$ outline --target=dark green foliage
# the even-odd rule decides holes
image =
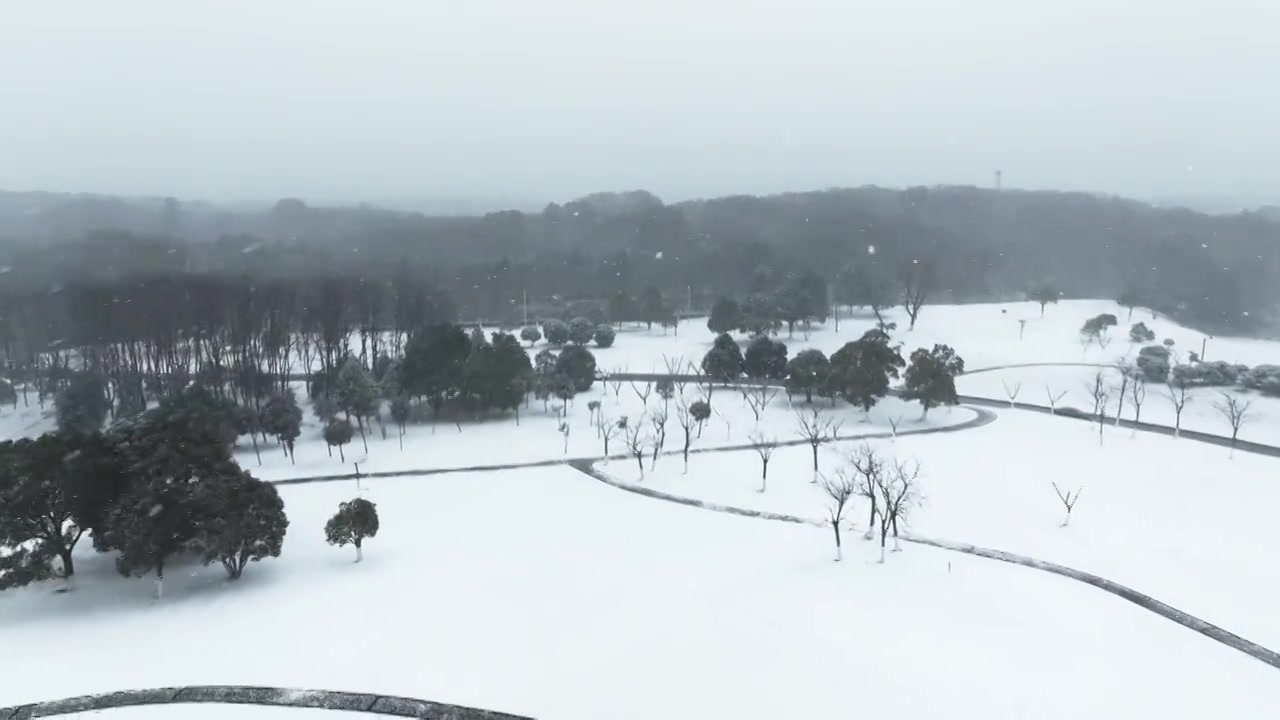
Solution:
[[[18,396],[13,384],[5,380],[0,380],[0,404],[10,404],[16,408],[18,399]]]
[[[1058,304],[1059,292],[1051,285],[1043,284],[1036,287],[1029,295],[1030,299],[1040,305],[1041,315],[1043,317],[1046,304]]]
[[[298,405],[292,389],[288,389],[284,394],[272,395],[264,406],[262,417],[263,430],[277,438],[286,448],[292,460],[294,447],[297,439],[301,433],[302,411]]]
[[[804,394],[807,402],[812,402],[813,393],[820,391],[828,382],[827,378],[829,363],[827,358],[819,349],[807,349],[800,352],[787,363],[787,389],[790,394]]]
[[[1116,317],[1111,314],[1101,314],[1086,321],[1080,330],[1081,334],[1094,338],[1098,338],[1104,334],[1110,327],[1116,326],[1118,322]]]
[[[379,529],[379,521],[375,504],[362,498],[357,498],[350,501],[341,503],[338,511],[325,525],[325,540],[331,545],[344,546],[351,544],[360,550],[365,539],[375,537]],[[358,553],[358,559],[362,556]]]
[[[787,359],[787,346],[780,341],[776,341],[764,335],[757,335],[749,344],[744,356],[743,371],[750,379],[761,379],[780,380],[786,377]]]
[[[609,321],[609,317],[601,303],[594,300],[576,300],[568,303],[559,317],[572,325],[572,320],[581,317],[589,321],[592,327]]]
[[[689,411],[694,420],[701,424],[705,422],[711,417],[711,407],[709,403],[703,400],[698,400],[689,405]]]
[[[595,380],[596,370],[596,362],[593,354],[585,348],[580,346],[567,347],[561,352],[556,361],[556,373],[569,378],[577,392],[584,392],[590,389]]]
[[[353,439],[355,432],[348,420],[341,418],[332,418],[325,426],[322,433],[324,440],[329,447],[338,446],[340,454],[340,460],[345,463],[345,454],[342,448]]]
[[[201,453],[196,459],[212,463],[228,458],[244,419],[241,408],[231,399],[216,396],[202,385],[192,385],[179,394],[166,399],[157,407],[143,416],[141,426],[147,429],[147,438],[191,443],[191,449],[173,453],[175,458],[187,457],[191,451]]]
[[[720,334],[728,333],[738,329],[742,325],[741,312],[737,302],[730,298],[722,296],[715,301],[706,325],[713,333]]]
[[[363,419],[376,414],[378,410],[379,392],[377,384],[356,358],[348,358],[339,372],[334,394],[338,409],[357,419],[363,426]]]
[[[655,286],[649,285],[641,294],[639,302],[639,310],[640,320],[646,323],[647,327],[651,329],[654,323],[665,324],[669,323],[674,314],[672,309],[668,307],[660,291]]]
[[[782,325],[781,313],[773,296],[768,294],[758,293],[749,296],[740,308],[740,330],[751,335],[775,335]]]
[[[532,369],[526,353],[514,336],[504,333],[494,333],[492,342],[474,350],[464,366],[463,383],[459,395],[465,406],[476,411],[484,411],[492,409],[508,410],[517,408],[527,391],[531,377]]]
[[[333,398],[325,396],[316,397],[312,402],[312,408],[314,416],[319,420],[326,422],[337,414],[339,407],[337,401]]]
[[[1142,321],[1133,325],[1129,333],[1130,341],[1136,343],[1147,342],[1151,342],[1155,340],[1155,333],[1149,329]]]
[[[1170,362],[1171,352],[1164,346],[1147,346],[1140,350],[1135,363],[1137,368],[1148,382],[1155,382],[1162,383],[1167,380],[1170,372]]]
[[[467,335],[473,351],[488,344],[488,341],[482,328],[478,326],[474,326]]]
[[[549,344],[558,347],[565,345],[570,339],[570,330],[568,325],[564,321],[557,319],[551,319],[544,322],[542,330],[544,336]]]
[[[675,395],[676,391],[673,380],[668,378],[662,378],[657,381],[655,385],[655,390],[658,396],[668,403]]]
[[[569,323],[569,340],[576,345],[585,345],[591,341],[595,333],[596,324],[584,317],[575,317]]]
[[[414,334],[407,345],[404,363],[404,381],[407,394],[426,399],[433,411],[438,414],[461,386],[464,366],[472,348],[470,340],[460,327],[442,324],[432,326]]]
[[[536,326],[527,326],[521,329],[520,336],[521,340],[525,341],[531,347],[542,338],[542,333]]]
[[[246,472],[232,466],[221,468],[221,475],[202,478],[198,503],[205,515],[199,524],[192,544],[199,548],[203,563],[220,562],[231,579],[238,579],[248,563],[268,557],[279,557],[288,524],[283,502],[272,484],[254,478]]]
[[[778,293],[775,301],[779,319],[787,324],[789,337],[794,331],[795,325],[800,322],[821,321],[826,319],[828,306],[826,281],[820,276],[810,271],[791,276]]]
[[[926,415],[931,407],[941,405],[958,405],[958,400],[954,379],[964,371],[964,361],[947,345],[937,344],[930,350],[918,349],[911,354],[909,364],[904,374],[903,399],[920,401]]]
[[[1199,362],[1188,365],[1178,365],[1172,369],[1172,376],[1181,383],[1188,387],[1224,387],[1237,384],[1241,376],[1248,372],[1248,367],[1243,365],[1234,365],[1220,360],[1210,362]]]
[[[399,428],[401,435],[403,435],[411,415],[411,411],[412,407],[409,400],[406,396],[400,395],[392,399],[389,410],[393,420]]]
[[[826,394],[840,398],[868,412],[887,393],[891,378],[897,378],[905,363],[898,350],[889,345],[889,336],[881,330],[875,329],[866,332],[859,340],[847,343],[829,358]]]
[[[639,314],[634,301],[627,293],[618,289],[609,299],[608,310],[608,320],[613,323],[633,322],[639,319]]]
[[[1257,390],[1266,395],[1275,397],[1280,395],[1280,365],[1264,364],[1256,366],[1243,375],[1240,379],[1240,384],[1247,388]]]
[[[607,348],[612,346],[615,340],[615,331],[612,326],[605,324],[601,324],[596,327],[594,333],[594,339],[598,348]]]
[[[141,378],[134,378],[118,384],[116,390],[118,396],[116,418],[131,418],[142,414],[146,409],[146,403],[143,393]]]
[[[742,374],[743,357],[739,347],[732,337],[725,333],[720,335],[715,339],[712,349],[707,352],[701,363],[701,368],[705,374],[719,380],[728,382],[737,378]]]
[[[341,363],[329,368],[318,370],[312,373],[308,380],[308,391],[310,399],[315,400],[319,398],[331,396],[336,386],[338,374],[341,368]]]
[[[110,410],[110,404],[107,398],[105,383],[99,376],[86,373],[76,373],[72,378],[68,386],[56,396],[56,417],[59,430],[65,433],[89,434],[100,430]]]

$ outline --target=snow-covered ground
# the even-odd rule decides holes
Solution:
[[[284,557],[252,566],[239,583],[228,583],[215,568],[174,569],[164,602],[151,604],[149,582],[116,578],[109,558],[86,553],[79,590],[61,596],[40,588],[0,595],[0,643],[21,650],[22,661],[7,666],[0,704],[142,686],[230,683],[345,689],[407,695],[556,719],[832,716],[850,711],[901,718],[1273,717],[1280,695],[1275,669],[1093,588],[1044,573],[916,546],[878,567],[866,543],[855,544],[843,564],[831,563],[829,530],[720,515],[620,492],[565,467],[474,475],[375,480],[365,490],[382,515],[382,530],[357,566],[349,549],[330,548],[321,540],[324,520],[353,491],[346,483],[288,487],[282,492],[292,521]]]
[[[1280,526],[1273,521],[1274,508],[1280,507],[1280,459],[1240,453],[1230,460],[1226,448],[1111,427],[1099,447],[1096,426],[1016,410],[1002,413],[992,425],[958,432],[870,441],[887,458],[916,459],[922,464],[925,505],[913,514],[911,532],[1019,553],[1089,571],[1128,585],[1267,646],[1280,648],[1280,617],[1271,609],[1280,586],[1280,568],[1272,559],[1272,549],[1280,546]],[[646,466],[645,485],[665,492],[730,505],[824,520],[827,498],[812,481],[812,453],[808,446],[778,449],[770,461],[767,491],[761,494],[761,460],[753,450],[692,457],[687,476],[677,458],[660,458],[655,472]],[[820,469],[832,474],[860,443],[853,441],[825,447],[819,453]],[[1068,528],[1059,527],[1066,515],[1051,483],[1065,491],[1084,488]],[[638,481],[636,464],[617,460],[597,466],[619,480]],[[869,504],[859,500],[848,517],[865,529]]]

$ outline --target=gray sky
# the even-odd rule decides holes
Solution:
[[[649,0],[645,3],[579,0],[5,0],[0,21],[0,188],[91,191],[232,200],[299,196],[315,201],[447,196],[563,200],[594,190],[647,188],[667,199],[865,184],[989,183],[999,167],[1010,186],[1099,190],[1139,196],[1226,196],[1280,200],[1280,3],[1275,0],[842,0]]]

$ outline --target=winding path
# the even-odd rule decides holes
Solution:
[[[176,687],[124,691],[43,702],[0,709],[0,720],[23,720],[134,706],[202,703],[319,709],[401,717],[426,718],[433,720],[531,720],[525,717],[404,697],[320,690],[304,690],[283,688],[215,685]],[[233,718],[236,713],[230,710],[226,715]]]

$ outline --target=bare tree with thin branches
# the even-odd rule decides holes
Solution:
[[[913,460],[909,462],[895,460],[889,470],[880,474],[876,489],[881,504],[880,523],[880,565],[885,562],[886,541],[891,531],[894,538],[893,552],[901,551],[898,528],[900,519],[905,523],[909,510],[919,503],[918,481],[920,473],[919,463]]]
[[[677,410],[676,414],[678,423],[683,433],[684,440],[682,449],[683,465],[682,474],[687,474],[689,452],[694,435],[694,429],[701,425],[690,409],[690,405],[682,394],[677,400]]]
[[[744,399],[752,411],[756,422],[759,423],[762,412],[777,395],[778,390],[763,384],[755,386],[738,386]]]
[[[1103,370],[1099,369],[1095,374],[1092,384],[1085,382],[1085,388],[1091,395],[1094,401],[1094,411],[1099,427],[1099,444],[1103,444],[1103,432],[1106,422],[1107,401],[1109,397],[1107,385],[1105,381]]]
[[[764,493],[767,488],[767,473],[768,465],[772,455],[777,447],[777,439],[758,431],[754,431],[749,434],[751,446],[758,454],[762,463],[762,483],[759,492]]]
[[[656,468],[656,461],[665,446],[666,426],[669,417],[667,409],[665,405],[657,409],[650,415],[650,421],[653,428],[653,443],[652,458],[650,468],[651,471]]]
[[[615,403],[620,402],[620,393],[623,381],[619,375],[626,372],[626,368],[614,368],[609,374],[607,378],[608,384],[612,387],[615,397]]]
[[[1010,384],[1009,382],[1001,380],[1006,396],[1008,397],[1011,408],[1015,407],[1015,401],[1022,387],[1022,383],[1020,381]]]
[[[811,446],[812,454],[812,483],[817,484],[820,478],[818,452],[821,445],[836,440],[842,423],[832,418],[823,418],[816,408],[807,413],[802,410],[795,411],[797,432]]]
[[[888,421],[891,427],[891,442],[896,442],[898,434],[898,429],[903,419],[901,415],[893,416],[888,417]]]
[[[1239,431],[1242,426],[1252,420],[1252,413],[1249,412],[1252,401],[1237,397],[1226,392],[1219,392],[1223,399],[1215,403],[1215,407],[1228,421],[1232,429],[1229,457],[1233,457]]]
[[[1056,415],[1056,404],[1066,395],[1066,391],[1061,391],[1055,395],[1047,384],[1045,388],[1047,398],[1049,403],[1051,415]]]
[[[1181,416],[1185,407],[1191,399],[1190,389],[1185,382],[1171,378],[1166,385],[1167,390],[1165,396],[1169,399],[1175,410],[1175,417],[1174,440],[1180,438],[1180,424]]]
[[[1130,398],[1134,407],[1134,414],[1135,412],[1133,433],[1136,434],[1137,430],[1137,425],[1140,421],[1141,407],[1145,401],[1146,393],[1146,380],[1142,373],[1135,372],[1132,379],[1130,387]]]
[[[685,386],[688,381],[682,372],[687,362],[683,356],[668,356],[664,354],[663,359],[667,372],[679,393],[683,394]]]
[[[725,424],[726,430],[726,442],[731,438],[731,429],[732,423],[728,416],[722,413],[717,406],[713,406],[712,411]]]
[[[870,508],[869,518],[867,528],[863,536],[866,541],[872,539],[878,513],[878,488],[881,477],[884,473],[884,462],[869,444],[864,443],[848,456],[848,462],[855,472],[855,489],[859,495],[868,499]]]
[[[558,431],[562,434],[564,441],[563,452],[567,455],[570,432],[570,426],[567,420],[564,420],[559,423]]]
[[[643,392],[634,380],[629,383],[638,398],[642,400],[643,407],[647,409],[647,402],[653,389],[653,382],[643,382]]]
[[[919,260],[913,259],[910,264],[906,265],[901,274],[902,290],[902,303],[909,317],[909,324],[908,331],[913,330],[919,313],[927,298],[931,283],[931,276],[927,269],[921,265]]]
[[[604,448],[604,456],[607,462],[609,454],[609,445],[611,440],[619,435],[623,431],[624,427],[623,423],[625,419],[617,421],[604,417],[603,411],[597,415],[597,424],[598,436],[603,440]]]
[[[828,520],[834,532],[836,548],[836,554],[835,561],[839,562],[843,560],[841,533],[840,527],[844,513],[851,499],[857,492],[857,481],[842,467],[836,471],[834,478],[823,477],[820,482],[823,490],[829,499],[827,506]]]
[[[1054,482],[1050,482],[1052,486],[1066,510],[1066,517],[1060,527],[1068,527],[1072,511],[1081,494],[1083,488],[1078,488],[1073,495],[1071,491],[1063,493]]]
[[[1117,400],[1117,412],[1114,423],[1117,427],[1121,424],[1123,407],[1126,395],[1129,389],[1130,383],[1134,375],[1134,368],[1132,364],[1126,361],[1117,362],[1116,368],[1120,371],[1120,381],[1119,385],[1113,385],[1112,389]]]
[[[646,448],[645,440],[642,436],[642,418],[633,424],[628,423],[622,426],[625,441],[629,454],[636,459],[639,470],[639,480],[644,481],[644,468],[643,461]]]

